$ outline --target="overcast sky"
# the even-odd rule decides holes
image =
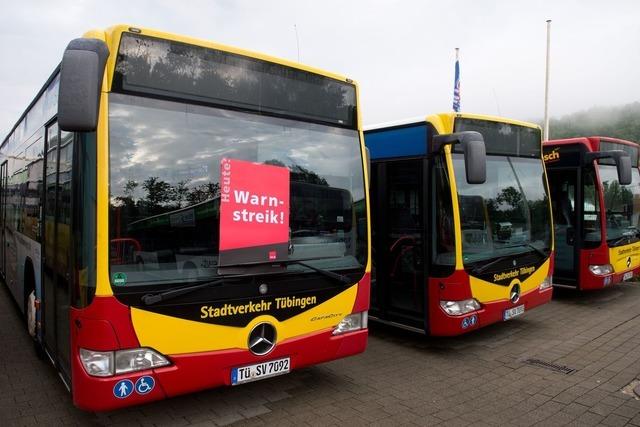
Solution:
[[[53,1],[23,0],[19,2],[4,1],[0,18],[0,49],[3,59],[0,69],[0,138],[5,136],[59,61],[67,42],[91,28],[105,28],[117,23],[126,23],[184,34],[258,51],[293,60],[297,59],[295,24],[298,33],[300,62],[343,74],[360,82],[362,111],[365,125],[451,110],[455,46],[461,49],[461,101],[463,111],[501,115],[526,120],[540,119],[543,115],[546,19],[552,19],[550,108],[551,116],[555,117],[596,106],[616,105],[640,100],[640,86],[635,81],[640,63],[640,1],[631,0],[587,1],[465,1],[276,0],[120,1],[59,0]]]

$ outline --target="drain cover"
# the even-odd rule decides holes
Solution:
[[[525,359],[524,362],[531,365],[540,367],[544,368],[565,374],[570,374],[576,371],[576,369],[572,368],[562,365],[556,364],[538,359]]]

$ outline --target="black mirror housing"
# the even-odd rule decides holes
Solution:
[[[592,161],[603,158],[612,158],[615,162],[617,170],[618,180],[620,185],[627,185],[631,184],[632,180],[631,159],[628,153],[621,150],[613,150],[609,151],[590,152],[584,154],[584,165],[590,164]]]
[[[58,104],[58,122],[61,130],[73,132],[84,132],[96,130],[98,119],[100,95],[106,62],[109,55],[108,45],[99,39],[79,38],[71,41],[65,50],[61,65]]]
[[[627,185],[631,184],[632,180],[631,159],[629,155],[626,152],[625,155],[620,157],[616,159],[617,172],[618,176],[618,180],[621,185]]]
[[[450,144],[460,144],[464,155],[466,179],[469,184],[481,184],[486,182],[486,150],[484,140],[480,133],[473,131],[466,131],[444,135],[437,135],[433,137],[433,148],[435,152],[439,151],[442,146]]]

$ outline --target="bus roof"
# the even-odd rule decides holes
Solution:
[[[623,145],[638,146],[638,143],[632,141],[616,138],[604,136],[590,136],[588,137],[577,137],[544,141],[543,144],[546,146],[560,145],[575,144],[581,144],[588,145],[591,149],[595,149],[595,144],[597,144],[601,141],[615,143]]]
[[[397,127],[401,127],[414,124],[429,122],[431,117],[435,116],[446,121],[452,121],[456,118],[465,118],[491,121],[516,125],[533,128],[541,129],[539,125],[532,123],[508,118],[490,115],[470,113],[448,112],[420,117],[416,117],[372,125],[365,126],[364,131],[369,131]]]

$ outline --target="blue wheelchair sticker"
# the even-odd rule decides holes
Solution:
[[[466,329],[470,327],[475,326],[477,323],[477,317],[474,313],[474,315],[467,317],[464,318],[461,325],[462,329]]]
[[[122,399],[126,398],[131,395],[134,389],[134,385],[132,381],[128,379],[124,379],[119,381],[115,384],[113,389],[113,393],[116,398]]]
[[[155,386],[155,380],[150,376],[143,376],[138,379],[135,384],[135,389],[138,394],[144,395],[152,391]]]

